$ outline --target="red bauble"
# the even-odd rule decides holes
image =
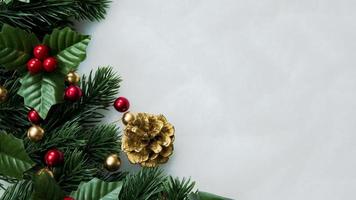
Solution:
[[[43,66],[41,61],[40,60],[36,58],[34,58],[30,59],[27,63],[27,67],[28,71],[32,74],[36,74],[40,72],[41,71]]]
[[[43,67],[46,72],[52,72],[56,70],[57,66],[57,62],[56,58],[53,57],[50,57],[46,58],[43,62]]]
[[[56,149],[54,149],[47,151],[47,152],[45,156],[45,161],[46,165],[51,167],[56,166],[62,164],[64,160],[64,156],[62,152]]]
[[[82,96],[82,91],[79,87],[74,85],[70,85],[70,86],[66,88],[65,93],[65,99],[71,101],[75,101],[79,100]]]
[[[48,57],[49,53],[49,48],[45,45],[40,44],[40,45],[35,46],[33,52],[34,57],[38,59],[42,60]]]
[[[114,103],[114,106],[117,111],[121,112],[125,112],[129,109],[130,105],[129,100],[124,97],[120,97],[116,99]]]
[[[29,111],[28,114],[28,119],[31,123],[36,124],[36,125],[40,123],[42,119],[41,118],[36,110],[33,109]]]
[[[70,197],[64,197],[64,199],[62,200],[76,200],[74,198]]]

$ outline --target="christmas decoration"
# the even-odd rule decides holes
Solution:
[[[66,81],[69,83],[75,85],[73,84],[78,84],[80,80],[80,75],[78,73],[74,72],[69,72],[66,77]]]
[[[128,99],[127,99],[124,97],[120,97],[116,99],[114,103],[114,106],[116,110],[120,112],[124,112],[128,111],[129,107],[130,107],[130,103],[129,103]]]
[[[122,96],[115,101],[122,78],[109,67],[100,67],[95,71],[83,76],[79,84],[80,77],[76,72],[80,63],[86,58],[86,49],[90,40],[90,36],[77,33],[64,25],[72,25],[71,20],[92,20],[103,19],[109,0],[71,0],[67,1],[57,0],[6,0],[1,4],[0,29],[0,82],[5,85],[0,87],[0,102],[7,101],[0,106],[0,193],[4,192],[0,199],[66,200],[115,199],[125,200],[142,199],[162,200],[173,199],[206,200],[210,199],[223,200],[224,198],[194,190],[194,181],[174,179],[157,168],[146,168],[167,162],[173,151],[174,129],[164,116],[141,113],[136,114],[127,112],[131,103]],[[105,116],[104,111],[109,109],[113,104],[118,111],[126,112],[121,119],[126,126],[122,136],[116,124],[106,124],[100,123]],[[120,144],[132,163],[141,164],[144,168],[134,174],[119,170],[121,149]],[[26,130],[28,139],[22,137]],[[65,151],[65,160],[63,153],[57,149]],[[86,94],[81,98],[83,90]],[[71,103],[64,100],[77,102]]]
[[[64,199],[62,200],[76,200],[74,198],[70,197],[64,197]]]
[[[56,70],[57,66],[57,62],[56,58],[53,57],[50,57],[46,58],[43,62],[43,67],[46,72],[52,72]]]
[[[40,60],[43,60],[49,56],[49,48],[45,45],[41,44],[36,46],[35,45],[33,52],[34,57]]]
[[[31,141],[36,142],[41,141],[44,136],[45,132],[41,127],[37,125],[33,125],[33,126],[29,128],[27,132],[27,136]]]
[[[139,164],[145,167],[154,167],[160,164],[166,163],[173,152],[174,128],[166,119],[163,115],[155,115],[144,113],[136,113],[130,120],[123,122],[127,124],[126,125],[122,139],[122,147],[123,151],[127,154],[129,161],[134,164]]]
[[[0,86],[0,103],[2,103],[6,101],[8,97],[8,92],[6,88],[2,86]]]
[[[63,163],[64,159],[64,156],[62,152],[56,149],[54,149],[47,151],[47,152],[45,156],[45,163],[48,165],[46,166],[54,167],[52,166],[57,166]]]
[[[43,66],[41,61],[39,59],[35,58],[32,59],[27,62],[27,67],[28,71],[32,74],[36,74],[42,71]]]
[[[37,175],[41,175],[41,174],[45,173],[49,175],[53,178],[54,178],[54,175],[52,171],[47,168],[44,168],[40,169],[37,173]]]
[[[41,121],[42,120],[38,113],[36,112],[38,111],[36,111],[32,109],[32,111],[31,109],[28,113],[28,120],[32,123],[38,125]]]
[[[105,168],[109,171],[115,171],[119,169],[121,165],[121,161],[118,155],[117,154],[113,154],[109,156],[106,159],[105,164]]]
[[[72,85],[68,87],[67,87],[65,91],[65,99],[71,101],[78,101],[82,96],[82,91],[78,86]]]

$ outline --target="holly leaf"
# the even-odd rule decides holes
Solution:
[[[24,98],[25,105],[30,107],[34,109],[38,112],[42,119],[46,118],[48,112],[53,105],[63,102],[64,82],[64,77],[55,73],[44,73],[33,75],[28,73],[20,80],[21,86],[18,92],[18,94]]]
[[[77,191],[73,192],[70,196],[77,200],[117,200],[119,194],[122,188],[122,183],[121,181],[117,182],[106,182],[95,178],[90,181],[86,183],[80,185]]]
[[[0,133],[0,174],[2,174],[19,179],[22,179],[23,175],[23,173],[31,168],[35,164],[30,158],[27,154],[24,147],[23,141],[14,137],[13,135],[4,133]]]
[[[212,194],[205,192],[195,192],[197,193],[192,193],[188,195],[188,200],[233,200],[231,199],[230,199],[223,197]]]
[[[32,196],[32,200],[63,200],[64,196],[64,194],[57,183],[56,182],[49,174],[44,172],[39,174],[34,177],[34,192]]]
[[[39,42],[35,34],[27,32],[18,28],[15,28],[6,24],[4,24],[0,33],[0,64],[8,70],[12,70],[25,69],[25,64],[30,58],[32,54],[33,47]]]
[[[56,55],[58,62],[58,72],[63,73],[61,74],[66,75],[71,71],[75,71],[78,67],[81,62],[86,58],[86,49],[90,41],[90,36],[86,35],[82,35],[72,30],[68,27],[62,29],[55,29],[51,34],[44,37],[43,43],[50,47],[52,55]]]

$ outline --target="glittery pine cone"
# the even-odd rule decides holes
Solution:
[[[144,167],[154,167],[160,164],[166,163],[169,159],[173,152],[174,133],[175,131],[173,125],[168,122],[166,118],[162,115],[155,115],[144,113],[139,113],[135,114],[131,113],[126,113],[123,117],[123,121],[126,126],[124,130],[124,134],[122,138],[122,147],[123,151],[127,154],[129,161],[133,164],[139,164]]]

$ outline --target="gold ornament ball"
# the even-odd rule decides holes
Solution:
[[[80,80],[80,75],[78,73],[74,72],[69,72],[66,77],[66,81],[69,83],[73,84],[77,84]]]
[[[35,174],[39,175],[43,175],[41,174],[46,173],[53,178],[54,178],[54,173],[50,170],[47,168],[42,168],[44,169],[41,169]]]
[[[105,168],[109,171],[115,171],[119,169],[121,165],[121,161],[118,155],[117,154],[113,154],[109,156],[106,159],[105,164]]]
[[[123,115],[122,120],[123,124],[126,125],[132,121],[135,120],[135,115],[129,112],[127,112]]]
[[[28,129],[27,135],[30,140],[34,142],[40,141],[43,137],[45,132],[44,131],[40,126],[34,125]]]
[[[6,101],[8,96],[8,92],[6,88],[2,86],[0,86],[0,103],[1,103]]]

